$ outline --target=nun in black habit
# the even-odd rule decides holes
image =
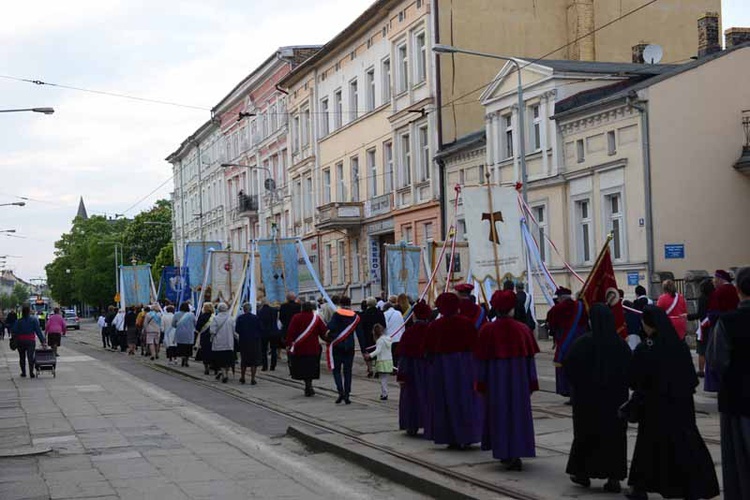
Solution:
[[[632,488],[626,496],[632,499],[646,499],[648,491],[658,493],[667,498],[706,499],[718,496],[720,491],[713,461],[696,425],[693,395],[699,382],[687,344],[680,340],[666,313],[656,306],[645,306],[642,321],[647,339],[636,348],[631,366],[631,388],[642,396],[642,402],[636,443],[630,471],[629,482]]]
[[[570,383],[574,428],[574,438],[566,470],[574,483],[589,487],[591,478],[608,480],[603,487],[606,492],[620,492],[620,481],[627,476],[627,422],[618,417],[618,408],[628,400],[628,382],[631,351],[627,344],[617,333],[614,317],[609,307],[603,304],[594,304],[589,311],[590,331],[583,335],[575,342],[562,364]]]

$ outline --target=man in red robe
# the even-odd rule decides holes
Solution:
[[[715,287],[714,291],[710,294],[707,310],[708,322],[701,325],[705,333],[704,337],[704,341],[707,346],[710,343],[713,330],[719,319],[724,313],[736,310],[739,304],[739,297],[736,289],[732,282],[732,277],[727,271],[719,269],[715,273],[713,281]],[[718,392],[720,387],[719,373],[706,362],[704,384],[704,390],[707,392]]]
[[[507,470],[522,470],[521,457],[535,457],[534,430],[531,403],[531,393],[539,389],[534,357],[540,350],[529,327],[513,318],[517,298],[513,291],[495,291],[492,297],[491,304],[498,317],[494,322],[485,324],[480,330],[474,352],[479,362],[477,389],[484,397],[485,415],[481,446],[483,450],[492,450],[493,457],[501,460]]]
[[[553,336],[555,343],[555,351],[554,360],[556,376],[556,392],[565,397],[570,397],[570,388],[566,377],[562,369],[562,362],[570,348],[577,338],[585,332],[588,320],[583,302],[574,299],[570,290],[561,286],[555,293],[558,301],[549,311],[547,317],[548,327]]]
[[[428,376],[431,383],[430,392],[430,402],[432,433],[432,440],[437,444],[445,444],[454,449],[460,449],[481,441],[483,413],[481,396],[474,390],[477,362],[473,355],[477,332],[472,322],[459,314],[459,298],[453,293],[448,292],[440,295],[435,302],[441,317],[429,324],[425,345],[425,352],[429,362]]]
[[[470,320],[478,331],[487,320],[487,315],[485,309],[476,303],[476,298],[472,293],[474,286],[469,283],[462,283],[454,287],[460,300],[460,315]]]

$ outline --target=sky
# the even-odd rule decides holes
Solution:
[[[55,107],[53,116],[34,113],[0,113],[0,204],[26,200],[25,207],[0,206],[0,256],[8,255],[5,266],[24,279],[45,278],[44,266],[54,258],[54,242],[69,229],[82,195],[89,214],[133,216],[172,192],[171,166],[163,159],[210,117],[210,108],[280,46],[324,44],[354,20],[373,0],[139,0],[30,0],[5,4],[0,29],[0,110],[37,107]],[[722,0],[723,26],[750,26],[750,3],[746,0]],[[93,93],[16,81],[15,77],[181,104],[185,107],[131,100]]]

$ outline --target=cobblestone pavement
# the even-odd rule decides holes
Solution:
[[[477,447],[463,452],[448,451],[422,439],[409,438],[397,430],[398,387],[392,380],[388,402],[379,402],[379,382],[366,378],[364,366],[358,358],[356,364],[352,406],[334,405],[333,380],[323,368],[321,380],[316,383],[317,397],[305,399],[299,384],[289,379],[285,363],[281,363],[276,371],[259,373],[258,386],[241,385],[231,377],[229,384],[220,384],[210,376],[204,376],[202,364],[194,363],[186,369],[168,366],[164,359],[153,361],[138,356],[134,358],[102,349],[98,335],[91,326],[86,326],[79,332],[71,333],[65,341],[66,346],[101,360],[100,371],[109,372],[111,366],[128,373],[126,377],[135,381],[145,379],[170,392],[167,401],[184,398],[176,408],[148,395],[158,389],[147,389],[140,404],[160,406],[162,415],[175,414],[178,421],[183,418],[185,400],[220,412],[235,426],[258,433],[269,439],[283,433],[289,424],[301,420],[333,426],[384,449],[407,455],[411,458],[483,481],[526,493],[535,498],[613,498],[602,492],[597,481],[592,489],[582,489],[572,484],[564,473],[572,437],[571,409],[554,392],[554,372],[551,361],[551,343],[541,342],[542,351],[537,360],[542,390],[532,397],[538,457],[524,461],[524,472],[505,472],[488,452],[482,452]],[[720,477],[719,427],[714,398],[700,392],[696,397],[699,427],[713,456]],[[82,385],[74,390],[83,399],[98,393],[103,401],[112,400],[119,401],[117,389],[94,389],[102,383],[78,382]],[[80,363],[66,361],[64,351],[58,381],[64,389],[75,366],[76,378]],[[261,407],[245,404],[241,411],[223,406],[222,394],[236,395]],[[211,454],[211,446],[195,451],[192,460],[207,461],[203,453]],[[412,494],[407,490],[391,490],[393,497],[403,498]],[[635,440],[635,427],[629,429],[629,457]],[[138,383],[119,388],[127,395],[142,384]],[[331,459],[327,467],[342,466],[341,460]],[[198,497],[198,493],[179,490],[180,494]],[[214,388],[210,394],[203,392],[203,386]],[[61,429],[56,433],[64,438],[66,430]],[[273,415],[263,413],[263,408],[270,409]],[[396,487],[386,483],[381,488]],[[151,464],[148,456],[141,457]]]
[[[82,353],[68,337],[61,348],[56,378],[45,372],[38,379],[20,378],[16,352],[9,351],[6,339],[0,349],[0,500],[85,498],[154,499],[339,498],[422,498],[410,490],[388,483],[363,470],[324,454],[311,455],[285,438],[265,436],[251,431],[214,412],[191,403],[145,380]],[[34,456],[7,456],[16,453],[39,451],[51,448],[51,452]],[[69,334],[86,337],[85,330]]]

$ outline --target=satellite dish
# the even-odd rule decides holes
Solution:
[[[274,192],[276,188],[276,184],[273,178],[266,178],[264,182],[264,186],[266,190]]]
[[[663,49],[660,45],[656,44],[650,44],[645,47],[642,55],[643,59],[646,64],[658,64],[662,60],[663,56]]]

